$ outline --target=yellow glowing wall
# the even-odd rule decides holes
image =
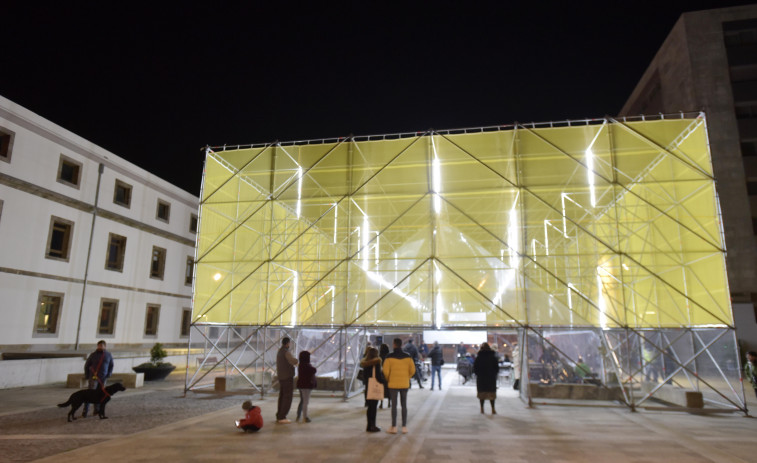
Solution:
[[[206,160],[195,277],[194,320],[198,322],[295,326],[364,325],[444,327],[517,325],[671,327],[732,324],[717,203],[703,118],[533,128],[519,127],[506,130],[374,140],[343,140],[336,143],[279,145],[209,152]]]

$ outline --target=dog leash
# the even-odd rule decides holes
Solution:
[[[101,403],[111,396],[105,388],[103,381],[99,378],[98,374],[101,366],[105,357],[105,353],[103,350],[101,357],[95,370],[93,376],[95,380],[97,380],[100,385],[102,391],[104,395],[100,402]]]

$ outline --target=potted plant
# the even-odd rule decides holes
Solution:
[[[168,355],[161,343],[157,343],[150,349],[151,361],[144,363],[132,368],[136,373],[144,373],[144,381],[161,380],[165,379],[176,367],[173,364],[161,361]]]

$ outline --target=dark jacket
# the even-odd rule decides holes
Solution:
[[[295,366],[299,363],[289,351],[290,348],[282,346],[277,353],[277,373],[279,380],[290,380],[294,378],[295,374]]]
[[[95,350],[88,358],[85,363],[84,372],[87,379],[92,379],[95,375],[100,381],[105,381],[112,374],[114,365],[112,355],[107,351]]]
[[[497,384],[497,380],[499,369],[499,363],[496,354],[493,350],[480,350],[475,360],[473,368],[477,381],[477,392],[496,392]]]
[[[418,350],[415,345],[411,343],[407,343],[404,347],[403,350],[411,357],[414,362],[418,362],[419,358],[419,354]]]
[[[311,365],[310,360],[310,353],[307,351],[303,351],[299,353],[298,378],[296,385],[298,389],[314,389],[316,386],[316,368]]]
[[[437,345],[432,348],[428,355],[431,360],[431,366],[441,366],[443,362],[443,353],[440,346]]]
[[[375,371],[376,378],[380,383],[385,383],[385,379],[383,375],[381,364],[381,358],[377,357],[372,359],[361,359],[360,365],[363,369],[363,381],[366,386],[368,382],[368,378],[372,377]]]

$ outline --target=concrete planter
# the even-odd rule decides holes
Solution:
[[[171,364],[165,364],[157,365],[143,364],[132,368],[135,372],[144,374],[144,381],[151,381],[164,380],[176,367]]]

